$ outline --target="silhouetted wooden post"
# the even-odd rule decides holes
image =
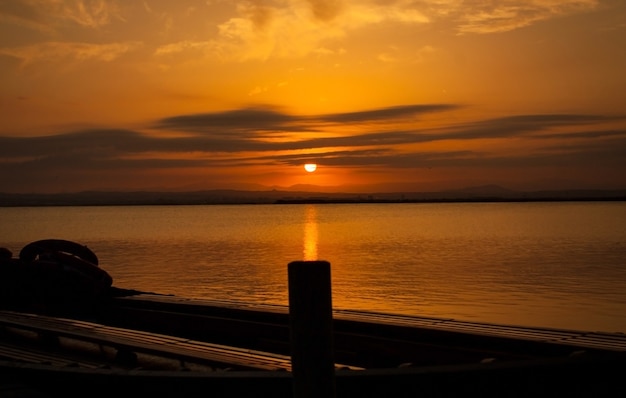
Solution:
[[[288,264],[289,302],[291,349],[294,394],[294,398],[335,398],[335,380],[333,334],[332,319],[332,302],[330,268],[330,263],[325,261],[295,261]]]

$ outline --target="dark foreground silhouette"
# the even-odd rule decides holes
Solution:
[[[16,258],[8,249],[0,249],[1,300],[0,308],[0,391],[31,396],[65,397],[85,394],[91,397],[109,397],[116,394],[189,397],[203,396],[236,397],[257,396],[294,397],[294,379],[290,358],[292,347],[289,311],[285,307],[223,301],[201,301],[115,288],[111,277],[98,263],[98,257],[85,246],[69,241],[47,239],[27,244]],[[333,313],[334,392],[337,397],[431,397],[477,395],[490,397],[567,396],[618,396],[626,393],[621,377],[626,369],[626,335],[595,333],[462,322],[452,320],[341,310]]]

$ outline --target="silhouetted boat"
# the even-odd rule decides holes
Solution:
[[[289,307],[224,301],[199,300],[120,289],[110,286],[104,290],[76,290],[67,295],[56,292],[49,300],[21,301],[24,296],[3,294],[0,315],[0,376],[53,397],[81,394],[102,398],[124,393],[185,397],[212,395],[222,397],[266,396],[277,397],[294,397],[290,334]],[[333,357],[335,363],[332,384],[337,397],[394,397],[479,395],[492,397],[563,396],[614,396],[626,393],[622,377],[626,368],[626,335],[619,333],[592,333],[579,331],[511,326],[361,311],[333,310]],[[39,260],[38,256],[4,260],[2,266],[19,267]],[[106,283],[99,273],[89,273],[87,277]],[[46,250],[72,247],[67,244],[46,246]],[[12,269],[2,277],[25,276]],[[79,292],[86,296],[77,300]]]

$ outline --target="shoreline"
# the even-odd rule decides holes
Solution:
[[[85,192],[44,194],[44,193],[0,193],[0,207],[41,207],[64,206],[141,206],[164,205],[198,205],[311,204],[363,204],[374,203],[378,204],[419,203],[483,203],[548,202],[615,202],[626,201],[626,190],[584,190],[523,192],[503,190],[489,191],[488,190],[425,192],[357,193],[329,193],[290,191],[227,191],[223,190],[186,192]]]

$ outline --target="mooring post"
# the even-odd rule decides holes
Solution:
[[[289,302],[291,353],[294,398],[335,398],[335,381],[331,283],[330,270],[330,263],[326,261],[295,261],[288,264]]]

